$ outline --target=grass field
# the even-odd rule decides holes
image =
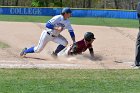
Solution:
[[[85,18],[75,17],[71,17],[70,19],[72,24],[87,25],[93,25],[106,26],[121,27],[136,28],[138,28],[138,20],[122,19],[105,18]],[[26,22],[39,22],[44,23],[48,21],[51,17],[49,16],[21,16],[17,15],[19,16],[15,15],[0,15],[0,21],[11,21]]]
[[[6,48],[10,47],[10,46],[2,42],[0,42],[0,48]]]
[[[140,75],[140,71],[138,70],[73,70],[55,69],[57,70],[51,69],[46,69],[42,70],[36,69],[0,69],[0,93],[139,93],[140,79],[139,80]]]

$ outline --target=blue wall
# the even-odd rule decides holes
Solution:
[[[137,12],[136,11],[132,11],[118,10],[74,10],[73,13],[75,17],[98,17],[113,18],[118,18],[133,19],[137,19]]]
[[[82,9],[72,9],[72,12],[73,10],[72,16],[77,17],[97,17],[112,18],[118,18],[133,19],[137,19],[137,15],[136,11],[132,11],[118,10],[96,10],[92,9],[94,10]],[[52,16],[60,14],[62,9],[60,8],[32,8],[16,7],[0,7],[0,14],[9,15],[27,15],[42,16]]]

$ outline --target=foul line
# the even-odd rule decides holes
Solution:
[[[41,64],[35,63],[36,62],[34,61],[24,62],[20,61],[12,61],[0,60],[0,68],[36,68],[40,69],[51,68],[81,68],[85,65],[75,64],[57,64],[43,63]],[[48,61],[51,62],[55,62],[53,61]],[[33,63],[31,62],[35,62]]]

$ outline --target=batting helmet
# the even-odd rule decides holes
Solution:
[[[91,32],[86,32],[84,35],[84,39],[89,42],[93,39],[97,39],[93,36],[95,35]]]
[[[63,8],[61,13],[63,14],[64,13],[72,13],[71,9],[68,7],[64,8]]]

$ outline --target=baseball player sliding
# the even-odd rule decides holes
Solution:
[[[67,55],[68,56],[73,55],[82,54],[82,52],[85,52],[88,48],[92,59],[93,57],[94,59],[94,51],[92,45],[92,44],[95,39],[94,34],[91,32],[86,32],[83,39],[79,41],[76,42],[76,45],[70,45],[70,46],[66,48],[57,55],[61,55],[59,56],[63,55]]]
[[[52,55],[53,57],[57,57],[57,54],[62,50],[68,45],[68,41],[61,35],[60,34],[63,30],[68,29],[68,30],[73,41],[74,46],[75,44],[75,35],[72,27],[70,23],[69,18],[70,17],[72,12],[70,8],[66,7],[67,8],[63,8],[61,13],[62,14],[58,15],[55,16],[46,23],[46,28],[42,33],[40,37],[40,38],[39,42],[37,46],[28,48],[24,48],[20,54],[20,56],[24,56],[29,53],[38,53],[42,51],[46,44],[50,41],[52,41],[59,44],[55,51],[53,51]]]

